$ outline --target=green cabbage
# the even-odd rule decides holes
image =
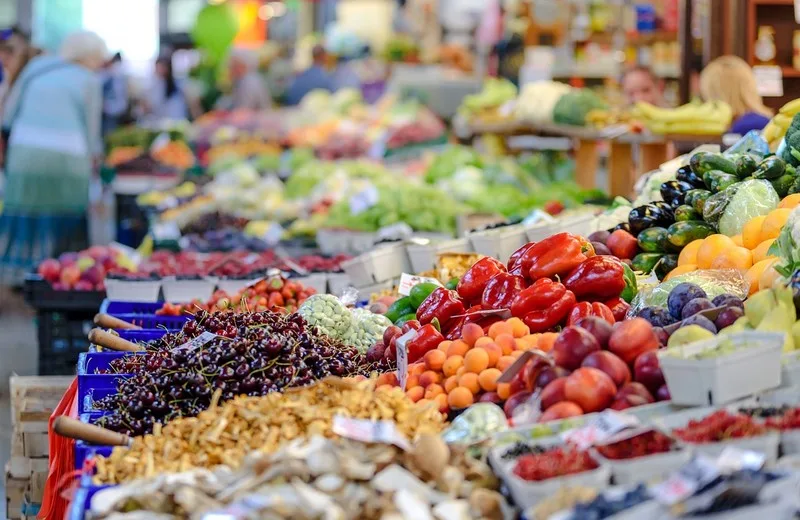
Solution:
[[[778,206],[780,199],[774,188],[767,180],[750,180],[741,182],[738,190],[731,200],[719,221],[718,226],[720,233],[730,236],[734,236],[740,234],[745,224],[755,217],[767,214]]]

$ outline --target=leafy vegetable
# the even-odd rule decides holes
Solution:
[[[579,126],[584,126],[586,122],[586,115],[591,111],[597,109],[607,109],[606,103],[602,100],[593,92],[587,89],[573,90],[563,95],[558,101],[555,106],[553,114],[553,119],[555,123]]]

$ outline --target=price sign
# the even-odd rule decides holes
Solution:
[[[206,331],[189,341],[177,347],[177,349],[185,349],[191,351],[201,348],[206,344],[214,339],[218,336],[210,332]]]
[[[280,240],[283,235],[284,231],[283,227],[273,221],[269,226],[267,230],[260,238],[267,244],[271,246],[278,244]]]
[[[405,392],[408,375],[408,359],[407,344],[416,334],[416,330],[409,330],[409,331],[396,339],[395,348],[396,346],[396,352],[398,379],[402,390]]]
[[[410,445],[408,441],[401,433],[397,431],[396,424],[392,421],[383,420],[379,421],[374,421],[363,419],[355,419],[339,415],[334,416],[332,428],[333,432],[340,436],[368,443],[376,443],[393,444],[405,450],[409,449]]]
[[[777,66],[757,66],[753,68],[753,72],[756,79],[758,93],[764,97],[782,97],[784,94],[782,69]]]
[[[586,426],[567,431],[561,436],[565,441],[574,444],[580,449],[585,449],[596,444],[601,443],[626,429],[640,425],[638,421],[635,417],[619,413],[612,410],[607,410],[594,417]]]
[[[377,189],[374,185],[370,184],[367,187],[350,197],[349,201],[351,213],[353,215],[357,215],[369,209],[378,203],[380,196]]]
[[[434,278],[424,277],[403,273],[400,280],[398,288],[398,293],[403,296],[408,296],[410,293],[413,287],[421,283],[433,283],[437,285],[442,286],[441,282]]]
[[[662,482],[650,488],[651,492],[660,503],[670,506],[692,495],[696,491],[720,476],[719,469],[713,460],[702,455],[696,455],[694,458]]]

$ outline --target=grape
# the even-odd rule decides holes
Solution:
[[[689,282],[684,282],[673,288],[668,297],[667,303],[669,312],[674,318],[679,319],[682,317],[682,311],[684,306],[691,300],[698,298],[706,298],[707,296],[704,290],[697,285]]]
[[[706,329],[715,334],[717,333],[717,329],[714,323],[708,318],[700,314],[696,314],[684,319],[681,323],[681,328],[690,325],[698,325]]]
[[[744,316],[744,310],[738,307],[728,307],[720,312],[714,323],[718,330],[721,330],[732,325],[741,317]]]
[[[682,314],[682,318],[685,319],[698,313],[709,309],[713,308],[713,303],[706,298],[696,298],[691,300],[683,307]]]
[[[662,307],[645,307],[638,312],[637,316],[646,320],[655,327],[664,327],[675,322],[675,321],[666,309]]]

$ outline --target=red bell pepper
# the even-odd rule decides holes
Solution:
[[[622,321],[625,319],[630,308],[630,304],[620,297],[610,299],[604,303],[612,312],[616,321]]]
[[[406,343],[406,348],[408,355],[408,362],[413,363],[421,359],[427,352],[437,348],[444,338],[438,329],[432,324],[427,324],[419,329],[414,337]]]
[[[530,269],[530,265],[529,262],[524,262],[525,253],[532,247],[535,245],[535,242],[529,242],[518,249],[512,254],[507,263],[508,272],[515,275],[527,277]]]
[[[523,258],[522,262],[530,261],[530,268],[528,272],[530,279],[535,280],[542,278],[551,278],[565,275],[577,267],[594,253],[592,246],[582,238],[569,233],[559,233],[537,243],[527,251]]]
[[[531,333],[535,333],[546,332],[552,329],[564,321],[572,308],[576,303],[575,295],[567,289],[561,297],[546,309],[531,311],[522,318],[523,322],[529,327]]]
[[[567,289],[573,291],[578,299],[594,301],[603,301],[620,296],[626,285],[623,265],[621,261],[614,257],[605,255],[600,255],[587,259],[572,270],[563,282]]]
[[[543,310],[547,308],[563,297],[566,289],[562,283],[554,282],[548,278],[541,278],[529,287],[521,291],[514,299],[511,304],[510,309],[513,316],[521,318],[533,311],[538,310]]]
[[[484,257],[471,266],[461,278],[457,286],[458,295],[467,302],[472,303],[476,303],[480,302],[484,290],[489,280],[495,275],[501,273],[506,272],[506,266],[499,261],[491,257]]]
[[[421,303],[416,312],[417,320],[423,325],[431,322],[434,318],[438,319],[440,323],[444,324],[454,316],[464,313],[464,304],[458,298],[456,292],[440,287],[435,290]]]
[[[595,316],[604,320],[613,325],[616,321],[611,309],[602,303],[596,302],[592,303],[588,302],[580,302],[575,305],[570,312],[567,319],[567,325],[570,326],[575,324],[580,318],[591,316]]]
[[[499,273],[490,279],[485,288],[481,300],[481,304],[484,309],[508,309],[515,298],[525,287],[525,280],[520,276],[513,275],[508,273]]]

